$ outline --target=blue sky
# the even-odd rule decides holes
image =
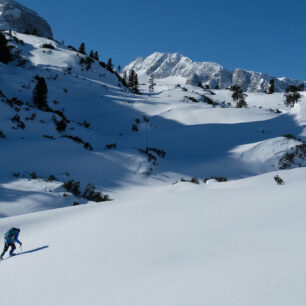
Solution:
[[[306,80],[306,1],[262,0],[231,0],[206,1],[202,0],[158,0],[150,1],[128,0],[115,0],[111,1],[99,0],[55,0],[51,1],[33,0],[18,0],[24,5],[35,10],[48,20],[53,29],[56,39],[77,46],[84,41],[88,49],[98,50],[103,60],[112,57],[115,64],[123,66],[139,56],[147,56],[155,51],[168,52],[179,52],[195,61],[213,61],[221,64],[228,68],[243,68],[267,73],[277,76],[286,76],[299,79]]]

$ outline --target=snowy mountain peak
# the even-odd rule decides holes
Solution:
[[[53,35],[50,25],[41,17],[35,12],[25,7],[17,2],[13,0],[0,0],[0,30],[13,30],[22,33],[28,32],[30,33],[34,33],[40,36],[52,39]]]
[[[301,83],[301,81],[289,79],[290,78],[278,78],[265,74],[257,72],[249,71],[242,69],[236,69],[232,71],[217,63],[211,62],[195,62],[179,53],[164,53],[156,52],[145,58],[138,58],[124,69],[127,70],[133,69],[140,75],[149,75],[154,74],[154,77],[158,79],[164,79],[170,77],[181,77],[185,79],[186,84],[197,85],[200,83],[208,85],[212,88],[216,88],[217,84],[219,88],[226,88],[234,84],[239,85],[244,91],[257,92],[266,92],[269,87],[269,81],[274,78],[275,82],[275,87],[276,91],[283,91],[290,85],[297,85]]]

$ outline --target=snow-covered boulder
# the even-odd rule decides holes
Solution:
[[[34,33],[37,31],[37,35],[48,38],[53,39],[53,34],[50,26],[45,19],[41,17],[35,12],[25,7],[17,2],[13,0],[0,0],[0,30],[13,30],[17,32],[23,33],[27,32]]]

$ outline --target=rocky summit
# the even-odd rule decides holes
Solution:
[[[16,31],[20,33],[29,33],[48,38],[53,39],[53,34],[50,26],[45,19],[44,19],[35,12],[27,8],[15,1],[11,0],[0,0],[0,30],[12,30]]]
[[[213,89],[217,87],[222,88],[226,88],[232,85],[239,85],[244,91],[255,92],[265,92],[268,90],[270,80],[274,79],[275,85],[275,90],[279,92],[285,91],[289,85],[298,85],[304,82],[287,78],[278,78],[262,73],[240,69],[230,70],[216,63],[210,62],[194,62],[190,59],[178,53],[164,53],[156,52],[145,58],[139,57],[125,68],[126,71],[133,69],[141,76],[146,75],[148,76],[153,74],[156,79],[165,79],[171,77],[178,77],[181,82],[182,78],[186,84],[197,86],[200,83],[207,85]]]

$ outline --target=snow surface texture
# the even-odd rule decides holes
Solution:
[[[12,30],[23,33],[27,31],[33,32],[34,29],[36,29],[39,35],[43,37],[49,38],[53,39],[53,36],[51,28],[47,22],[35,12],[27,8],[15,1],[11,0],[0,0],[0,30]]]
[[[159,79],[163,78],[176,77],[180,76],[184,78],[185,83],[197,86],[199,82],[209,85],[211,89],[214,88],[218,85],[221,88],[226,88],[234,84],[239,85],[244,91],[257,92],[267,92],[269,85],[269,81],[274,78],[275,82],[275,91],[283,91],[290,85],[298,85],[304,82],[285,78],[276,78],[272,76],[257,72],[242,70],[244,69],[238,69],[231,71],[216,63],[208,62],[203,62],[197,63],[182,55],[177,53],[164,53],[156,52],[145,58],[138,58],[123,69],[127,71],[133,69],[139,74],[149,75],[153,74],[155,78]]]
[[[306,297],[305,284],[306,267],[305,262],[305,195],[306,173],[304,168],[281,172],[287,185],[277,186],[272,177],[277,173],[271,173],[252,178],[224,183],[212,182],[206,185],[197,185],[186,183],[164,186],[133,187],[123,192],[114,205],[88,205],[1,219],[0,233],[14,225],[22,228],[20,239],[24,242],[22,255],[7,259],[0,263],[1,275],[0,285],[2,289],[1,305],[82,306],[86,305],[133,306],[184,306],[188,305],[199,306],[205,305],[224,306],[289,306],[304,306]]]

